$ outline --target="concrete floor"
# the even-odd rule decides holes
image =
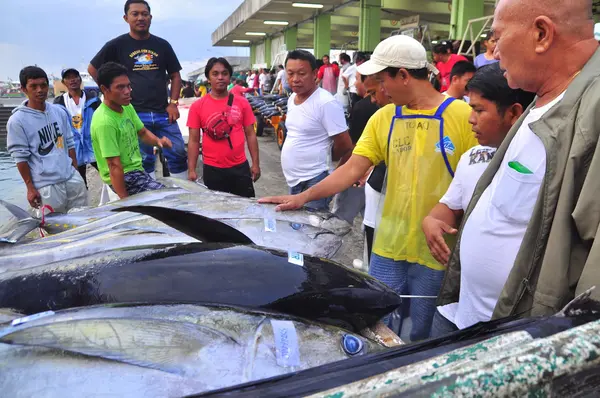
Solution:
[[[261,177],[255,185],[255,190],[258,197],[278,195],[284,195],[288,193],[288,187],[281,170],[280,155],[281,153],[276,143],[275,137],[266,131],[266,135],[262,137],[258,137],[259,145],[261,172]],[[355,221],[352,231],[344,237],[344,243],[336,255],[335,260],[347,266],[351,267],[354,259],[363,259],[363,253],[364,249],[362,229],[362,217],[358,216]],[[96,170],[88,166],[87,174],[90,205],[95,206],[98,204],[102,187],[102,183]],[[201,165],[198,166],[198,176],[202,175]],[[158,165],[156,169],[159,176],[161,167]]]

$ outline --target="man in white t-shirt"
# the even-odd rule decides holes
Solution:
[[[276,86],[280,95],[287,94],[291,94],[291,90],[289,84],[288,85],[287,75],[285,69],[283,65],[279,65],[279,72],[277,73]]]
[[[600,51],[594,37],[591,1],[568,1],[500,0],[496,8],[492,29],[498,41],[495,54],[510,86],[537,93],[535,104],[513,126],[476,186],[467,209],[456,247],[448,262],[446,277],[440,291],[433,329],[436,336],[480,322],[516,314],[523,317],[555,313],[577,294],[600,282],[598,246],[593,243],[600,223],[593,214],[599,214],[598,185],[597,143],[600,130],[594,121],[598,106],[597,71],[600,66]],[[566,63],[565,54],[570,54]]]
[[[254,86],[254,82],[256,74],[256,72],[252,70],[248,72],[247,82],[248,88],[255,88]]]
[[[445,194],[424,220],[422,225],[432,256],[442,264],[447,264],[450,251],[443,234],[456,234],[458,225],[471,200],[475,186],[512,126],[517,121],[533,100],[534,95],[518,89],[511,89],[498,63],[479,68],[466,87],[471,97],[471,106],[473,110],[470,120],[480,145],[463,154],[458,164],[453,181]],[[464,307],[464,301],[439,307],[432,328],[432,336],[439,336],[457,329],[456,325]],[[485,291],[491,284],[478,280],[464,280],[461,284],[461,290],[469,300],[477,301],[494,293]],[[487,222],[489,228],[494,228],[494,219]],[[480,277],[487,281],[489,275],[481,272]],[[470,294],[481,289],[482,296]],[[500,252],[492,255],[500,258],[504,254]]]
[[[349,106],[349,98],[347,94],[347,89],[344,85],[344,81],[342,77],[338,79],[337,92],[335,97],[343,106],[344,110],[347,110]],[[349,55],[345,53],[341,53],[339,56],[340,70],[340,76],[343,76],[344,72],[351,67],[351,60]]]
[[[364,63],[369,59],[369,55],[364,52],[356,52],[355,55],[355,64],[351,65],[341,76],[343,81],[345,91],[350,92],[350,107],[354,106],[357,102],[361,100],[361,96],[358,95],[356,87],[356,83],[357,67]]]
[[[305,191],[327,177],[332,167],[332,161],[340,160],[340,166],[350,157],[353,147],[341,104],[327,91],[317,86],[317,65],[314,56],[307,51],[295,50],[288,53],[285,64],[289,84],[294,92],[288,101],[286,120],[287,136],[282,149],[281,160],[283,172],[292,194],[298,194]],[[331,198],[326,198],[304,204],[308,209],[328,211]]]
[[[259,81],[259,87],[261,95],[263,95],[267,94],[266,90],[266,86],[268,77],[268,72],[266,68],[260,70]]]
[[[534,94],[509,87],[503,72],[497,63],[481,67],[467,85],[467,89],[471,97],[473,112],[471,121],[480,145],[473,148],[461,158],[452,184],[440,202],[423,222],[423,228],[431,251],[434,257],[443,264],[447,263],[450,251],[443,238],[444,233],[455,234],[458,223],[469,205],[475,186],[510,129],[533,100]],[[432,337],[437,337],[481,321],[488,321],[505,279],[502,275],[511,269],[497,267],[504,257],[511,254],[506,248],[495,246],[497,250],[492,252],[493,244],[489,249],[488,256],[499,260],[497,264],[492,261],[477,265],[479,258],[468,260],[464,263],[467,268],[462,271],[461,298],[459,302],[438,307],[432,327]],[[487,221],[487,228],[494,230],[501,226],[507,230],[512,229],[516,232],[521,228],[518,223],[510,221],[502,223],[499,219],[494,218]],[[479,314],[474,319],[472,314],[474,307]]]

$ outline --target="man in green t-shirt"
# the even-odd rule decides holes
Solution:
[[[131,104],[131,87],[126,68],[118,63],[108,62],[98,69],[98,83],[104,96],[103,102],[93,115],[91,129],[92,143],[102,180],[122,199],[128,196],[146,191],[164,188],[162,184],[156,181],[143,169],[138,137],[146,144],[161,147],[172,147],[171,141],[165,137],[159,139],[145,127]]]

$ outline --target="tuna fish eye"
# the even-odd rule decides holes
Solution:
[[[345,334],[342,338],[342,347],[345,353],[351,356],[354,356],[361,353],[364,347],[363,343],[361,339],[355,336],[349,334]]]

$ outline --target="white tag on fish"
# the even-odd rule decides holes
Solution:
[[[54,311],[47,311],[45,312],[39,313],[24,317],[15,319],[11,322],[11,326],[16,326],[29,322],[33,320],[39,319],[47,316],[54,315]]]
[[[296,265],[303,266],[304,264],[303,254],[289,251],[291,252],[288,252],[288,262]]]
[[[274,219],[265,218],[264,220],[265,230],[267,232],[276,232],[276,220]]]
[[[297,333],[293,321],[277,320],[273,320],[272,318],[271,323],[275,339],[277,364],[283,367],[295,367],[300,366],[300,357]]]

